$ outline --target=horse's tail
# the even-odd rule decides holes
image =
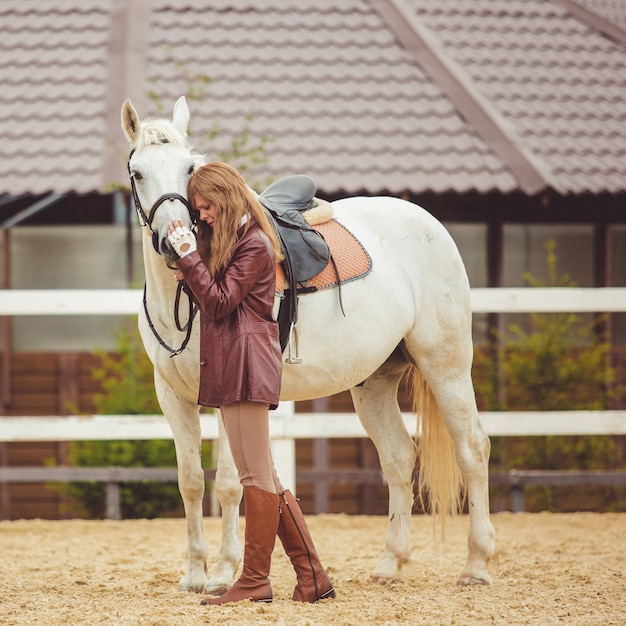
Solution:
[[[454,443],[444,422],[435,398],[428,384],[418,369],[414,367],[412,385],[413,402],[418,421],[418,430],[416,436],[419,454],[419,469],[418,492],[421,505],[425,511],[435,515],[441,526],[442,534],[445,530],[446,515],[454,515],[460,511],[465,499],[465,487],[455,455]]]

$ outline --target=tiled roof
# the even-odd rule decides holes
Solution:
[[[563,193],[614,191],[625,188],[626,158],[626,46],[599,35],[586,24],[571,16],[562,3],[531,0],[474,0],[470,3],[456,0],[435,0],[431,2],[415,2],[417,16],[426,27],[436,33],[447,54],[469,77],[472,86],[510,129],[510,138],[522,147],[549,187]]]
[[[0,192],[9,194],[104,190],[109,183],[125,182],[124,158],[127,150],[120,128],[119,113],[123,100],[130,96],[142,116],[169,115],[176,97],[187,94],[192,115],[192,140],[197,147],[216,159],[244,127],[248,129],[251,146],[267,136],[266,162],[253,167],[248,176],[261,180],[298,172],[314,176],[321,194],[523,191],[530,195],[549,188],[563,194],[624,193],[626,181],[626,0],[237,0],[1,0],[0,11]]]
[[[0,179],[0,192],[10,194],[77,191],[84,192],[101,187],[101,172],[103,153],[108,149],[104,114],[107,88],[107,46],[110,34],[110,4],[97,0],[68,1],[6,0],[0,3]]]

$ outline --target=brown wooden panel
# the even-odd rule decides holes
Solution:
[[[96,405],[93,399],[97,391],[90,391],[88,392],[82,392],[79,396],[79,402],[80,412],[84,414],[93,414],[98,412]]]
[[[313,463],[312,439],[298,439],[295,444],[296,448],[296,463],[299,468],[308,469],[312,467]]]
[[[359,467],[359,456],[358,439],[331,439],[329,447],[329,461],[332,468],[354,468]]]
[[[35,375],[44,377],[49,376],[55,372],[57,368],[58,355],[55,353],[25,353],[15,352],[11,354],[11,371],[14,376]]]
[[[30,392],[26,394],[13,394],[11,401],[11,405],[8,415],[56,415],[56,408],[52,408],[56,404],[57,394],[44,394],[40,393],[36,395]]]
[[[55,371],[51,375],[31,374],[25,371],[25,373],[14,376],[12,380],[12,389],[15,394],[26,393],[56,393],[57,387],[57,377]]]
[[[52,501],[56,502],[59,498],[58,492],[47,483],[9,483],[9,492],[14,503],[37,501],[48,503]]]
[[[9,408],[10,414],[17,415],[56,414],[57,406],[57,358],[56,354],[38,353],[13,353],[11,360],[11,404]]]
[[[324,406],[327,406],[327,412],[353,412],[354,409],[350,393],[346,391],[326,398],[320,399],[316,402],[324,401],[328,403]],[[306,413],[315,411],[314,406],[315,400],[311,400],[307,401],[300,401],[295,403],[295,408],[296,412],[301,412]]]
[[[580,511],[580,504],[584,501],[586,510],[597,510],[601,508],[603,504],[602,489],[597,487],[575,488],[555,488],[555,499],[559,512],[575,512]]]
[[[93,379],[92,372],[93,368],[99,363],[99,358],[94,355],[88,354],[82,354],[79,363],[78,404],[82,413],[93,413],[97,412],[96,406],[94,400],[94,396],[102,391],[100,382]]]
[[[7,413],[13,415],[30,415],[63,414],[68,412],[68,406],[75,407],[81,412],[86,413],[96,412],[92,397],[101,390],[100,383],[92,379],[91,370],[98,361],[97,356],[87,353],[15,353],[11,355],[11,379],[12,401]]]
[[[59,504],[61,500],[60,494],[54,490],[46,483],[16,483],[7,485],[10,503],[9,514],[9,519],[31,519],[35,518],[50,519],[58,519],[61,517],[59,511]]]
[[[18,466],[22,467],[31,466],[41,466],[46,464],[45,460],[51,458],[57,458],[57,452],[58,448],[56,442],[12,442],[8,444],[8,452],[9,466]]]
[[[359,501],[359,509],[362,514],[379,514],[380,506],[378,490],[374,489],[372,485],[361,485],[358,487]],[[361,439],[359,442],[360,466],[364,468],[380,470],[379,458],[374,444],[368,439]]]
[[[359,504],[357,495],[352,485],[331,485],[330,489],[329,508],[329,513],[334,513],[359,514]]]
[[[326,407],[325,412],[354,412],[351,394],[347,391],[318,400],[299,401],[295,403],[295,411],[298,413],[309,413],[315,411],[314,404],[323,400],[326,402]],[[409,412],[412,410],[412,402],[408,386],[406,382],[402,381],[399,389],[398,400],[401,410]]]
[[[16,502],[12,503],[10,513],[10,519],[16,520],[19,519],[47,519],[51,520],[60,519],[56,502],[51,502],[32,501],[28,502]]]

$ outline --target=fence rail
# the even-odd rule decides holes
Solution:
[[[117,440],[172,439],[171,429],[163,415],[108,415],[96,414],[77,416],[0,416],[0,442],[39,441]],[[608,410],[604,411],[528,411],[480,412],[482,426],[490,436],[601,435],[626,435],[626,410]],[[270,412],[270,433],[272,440],[291,439],[337,438],[358,438],[368,436],[355,413],[295,413],[293,402],[281,402],[278,410]],[[201,414],[200,419],[202,438],[209,440],[218,438],[218,422],[216,414]],[[406,429],[412,436],[416,435],[416,416],[406,411],[402,415]]]
[[[170,482],[177,482],[177,470],[173,468],[140,468],[118,467],[98,468],[89,467],[0,467],[0,482],[12,483],[94,481],[106,483],[106,519],[122,520],[120,493],[120,485],[125,482],[147,481]],[[507,472],[490,474],[490,483],[509,486],[511,493],[511,512],[523,512],[525,508],[524,486],[529,485],[570,486],[626,486],[626,471],[584,470],[521,470],[513,469]],[[305,483],[330,482],[337,484],[362,484],[377,485],[383,483],[383,477],[379,471],[371,469],[352,470],[298,470],[296,474],[297,481]],[[212,482],[215,478],[215,469],[204,469],[205,480]]]
[[[474,313],[567,312],[626,312],[626,288],[618,287],[596,288],[549,288],[472,288],[471,293],[471,306]],[[50,289],[46,290],[10,289],[0,290],[0,316],[45,315],[113,315],[136,314],[141,306],[142,290],[130,289]]]
[[[509,486],[511,494],[511,512],[523,512],[525,508],[525,496],[524,487],[528,485],[555,486],[626,486],[626,471],[592,470],[521,470],[513,469],[505,473],[490,473],[490,483]]]

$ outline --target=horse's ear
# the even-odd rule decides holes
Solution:
[[[129,99],[127,99],[122,106],[121,117],[122,127],[127,138],[131,144],[134,142],[139,132],[140,124],[139,117],[136,110]]]
[[[173,123],[175,127],[179,129],[183,136],[186,137],[190,116],[189,109],[184,96],[181,96],[174,105],[173,116]]]

